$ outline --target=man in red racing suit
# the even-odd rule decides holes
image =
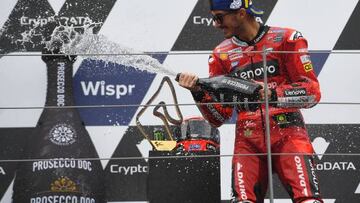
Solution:
[[[319,185],[315,170],[312,156],[314,151],[307,133],[300,109],[313,107],[320,99],[320,89],[307,49],[307,41],[299,31],[286,28],[270,27],[257,23],[254,17],[249,15],[248,8],[244,7],[244,1],[237,13],[232,14],[225,9],[217,8],[217,2],[233,2],[237,0],[212,0],[212,11],[215,27],[223,29],[226,39],[215,48],[209,59],[209,76],[228,75],[262,83],[264,78],[263,55],[254,51],[261,51],[265,48],[271,51],[266,56],[269,96],[271,102],[269,111],[270,117],[271,143],[271,153],[286,153],[282,155],[272,155],[273,167],[294,203],[309,203],[322,202],[319,191]],[[233,194],[233,202],[240,203],[248,202],[253,203],[263,202],[267,190],[268,180],[266,155],[245,156],[241,154],[249,154],[266,153],[265,116],[265,105],[261,104],[257,111],[245,111],[237,108],[236,137],[232,164]],[[213,125],[217,127],[221,125],[232,116],[234,106],[218,104],[197,105],[206,119]],[[229,31],[232,22],[226,27],[225,17],[234,18],[230,15],[242,15],[243,8],[247,12],[244,17],[257,31],[251,40],[243,40],[235,33]],[[196,103],[210,103],[216,101],[211,94],[198,88],[195,83],[198,77],[190,73],[181,73],[179,83],[180,85],[191,90]]]

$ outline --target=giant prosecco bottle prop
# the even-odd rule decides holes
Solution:
[[[28,139],[25,157],[31,160],[20,163],[14,183],[13,203],[39,203],[60,202],[83,203],[101,203],[105,202],[105,194],[103,176],[103,169],[99,160],[85,158],[99,158],[87,131],[84,126],[77,109],[70,107],[75,105],[72,90],[72,78],[73,64],[75,60],[75,56],[59,56],[52,55],[41,57],[47,66],[47,74],[48,78],[46,104],[47,108],[43,111],[34,132]]]

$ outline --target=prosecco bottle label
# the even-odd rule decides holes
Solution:
[[[71,178],[64,176],[62,176],[55,180],[50,183],[49,187],[49,191],[45,191],[41,193],[38,194],[38,196],[32,197],[30,199],[30,203],[53,203],[57,202],[59,203],[63,202],[80,203],[97,203],[96,198],[89,196],[85,196],[81,195],[84,194],[80,190],[81,187],[74,182]]]
[[[87,160],[77,160],[73,158],[53,158],[55,159],[41,160],[32,162],[32,172],[36,172],[49,170],[56,169],[77,169],[86,171],[90,172],[93,170],[92,167],[92,162]]]

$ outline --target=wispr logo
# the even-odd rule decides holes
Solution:
[[[85,96],[96,96],[115,97],[116,99],[120,99],[128,95],[129,96],[133,95],[136,85],[134,84],[107,84],[106,81],[102,80],[102,81],[80,81],[81,87]]]

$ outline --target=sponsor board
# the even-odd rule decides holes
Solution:
[[[111,10],[114,5],[115,1],[106,1],[72,0],[66,0],[59,11],[55,11],[47,0],[33,2],[25,0],[18,0],[0,31],[0,54],[15,52],[16,51],[41,51],[44,45],[43,42],[50,39],[49,38],[55,26],[53,26],[55,22],[65,25],[74,26],[82,26],[88,24],[96,24],[95,32],[98,32],[105,21]]]
[[[143,157],[142,151],[138,148],[138,144],[146,140],[145,139],[138,130],[136,126],[129,126],[129,127],[118,144],[112,156],[120,159],[114,159],[109,161],[105,169],[106,181],[109,186],[107,190],[107,197],[108,201],[147,201],[146,193],[146,189],[148,170],[148,163],[146,159],[140,157]],[[133,157],[137,159],[121,159],[123,157]],[[151,127],[145,128],[152,132]]]
[[[74,89],[76,105],[83,106],[89,106],[89,108],[81,108],[79,111],[86,125],[91,126],[120,126],[118,125],[125,126],[129,124],[135,114],[135,113],[146,94],[152,82],[155,77],[155,73],[150,73],[146,71],[140,71],[131,67],[127,67],[117,64],[106,63],[101,61],[88,60],[84,60],[77,71],[74,77]],[[166,55],[161,55],[157,58],[161,61],[165,60]],[[113,108],[111,107],[95,108],[103,105],[116,106]],[[90,107],[94,105],[94,109]]]
[[[55,14],[59,14],[61,21],[68,24],[81,25],[93,22],[104,22],[116,1],[66,0],[64,5],[59,5],[59,10],[52,9],[54,1],[37,1],[19,0],[16,5],[7,12],[5,3],[0,3],[4,11],[0,16],[0,21],[4,23],[0,32],[0,53],[9,53],[17,50],[26,51],[41,51],[40,41],[47,37],[49,32],[42,29],[52,20]],[[359,186],[360,179],[358,175],[359,162],[356,157],[326,155],[326,153],[357,153],[359,141],[357,137],[359,131],[357,125],[309,125],[310,135],[314,141],[320,137],[326,141],[314,146],[318,159],[315,169],[319,175],[321,191],[330,202],[358,202]],[[74,79],[76,90],[76,105],[118,105],[139,104],[146,95],[152,80],[152,74],[135,74],[115,73],[113,77],[102,76],[88,77],[96,72],[101,73],[109,66],[96,67],[97,61],[84,61]],[[302,31],[306,28],[299,28],[308,38],[311,49],[332,50],[360,50],[359,34],[360,2],[352,1],[342,6],[351,8],[334,16],[332,12],[324,22],[329,21],[334,22],[336,26],[327,32],[316,32],[308,33]],[[213,29],[211,19],[209,15],[207,1],[198,1],[188,19],[183,28],[172,48],[175,51],[211,50],[223,40],[222,33]],[[108,164],[107,172],[111,173],[111,165],[115,176],[126,176],[134,179],[112,179],[108,182],[114,184],[114,188],[109,190],[112,201],[145,201],[144,187],[146,178],[146,159],[125,163],[112,162]],[[131,121],[137,109],[132,107],[124,108],[81,109],[81,113],[86,125],[102,126],[117,125],[127,126]],[[288,9],[284,9],[285,1],[269,0],[261,6],[254,4],[265,11],[266,15],[261,18],[264,23],[270,20],[271,26],[278,15],[283,20],[305,23],[309,29],[318,26],[314,21],[303,21],[308,14],[303,15],[300,21],[293,18]],[[11,130],[11,136],[2,137],[6,131],[0,128],[0,158],[5,159],[17,159],[22,158],[20,145],[27,131],[22,129],[15,129],[21,132],[21,135]],[[138,144],[142,138],[135,132],[130,136],[128,131],[111,157],[126,156],[145,157],[144,148],[139,149]],[[329,66],[334,59],[329,53],[309,53],[312,60],[312,67],[318,76],[326,68],[348,67],[355,63],[350,64],[345,60],[338,60],[338,65],[333,67]],[[0,164],[0,177],[7,177],[0,180],[0,198],[6,192],[15,171],[16,167],[7,167],[7,164]],[[334,74],[324,74],[322,81],[335,81],[341,69]],[[323,96],[335,95],[332,86],[323,85]],[[325,48],[313,45],[322,39],[335,43]],[[288,202],[286,192],[276,190],[276,194],[279,201]],[[57,162],[58,167],[72,167],[73,162]],[[246,75],[246,77],[261,75],[261,68]],[[19,78],[14,78],[15,81],[25,77],[37,78],[36,74],[23,76],[19,74]],[[183,67],[180,71],[188,71],[195,67]],[[325,113],[316,115],[319,119],[329,115]],[[0,90],[10,84],[0,83]],[[319,1],[311,6],[326,3],[325,1]],[[119,193],[115,188],[127,188]],[[2,66],[0,70],[11,68]],[[57,102],[61,106],[61,96]],[[20,98],[27,101],[33,98]],[[130,131],[137,128],[131,125]],[[353,69],[348,69],[347,73],[351,73]],[[230,199],[227,195],[221,199]],[[312,9],[301,9],[305,12]],[[118,14],[112,13],[115,19]],[[131,78],[135,81],[124,81]],[[356,95],[355,91],[348,95]],[[44,162],[41,170],[45,170]],[[148,9],[158,9],[154,6]],[[276,188],[282,188],[279,183]],[[222,146],[223,150],[229,146]],[[231,185],[222,185],[223,188]],[[53,160],[52,167],[56,165]],[[46,167],[51,167],[48,162]],[[208,68],[195,66],[196,68]],[[10,86],[18,84],[14,82]],[[142,85],[137,84],[140,80]],[[113,30],[117,29],[115,24]],[[31,68],[31,64],[26,64]]]
[[[205,51],[211,50],[218,44],[223,40],[223,35],[222,31],[216,29],[212,26],[213,22],[210,14],[209,13],[209,5],[208,1],[198,1],[188,19],[177,39],[171,51],[192,51],[196,50],[201,51]],[[256,18],[257,22],[265,23],[269,17],[277,2],[277,0],[269,0],[265,2],[254,2],[255,6],[265,11],[265,14],[260,18]]]

